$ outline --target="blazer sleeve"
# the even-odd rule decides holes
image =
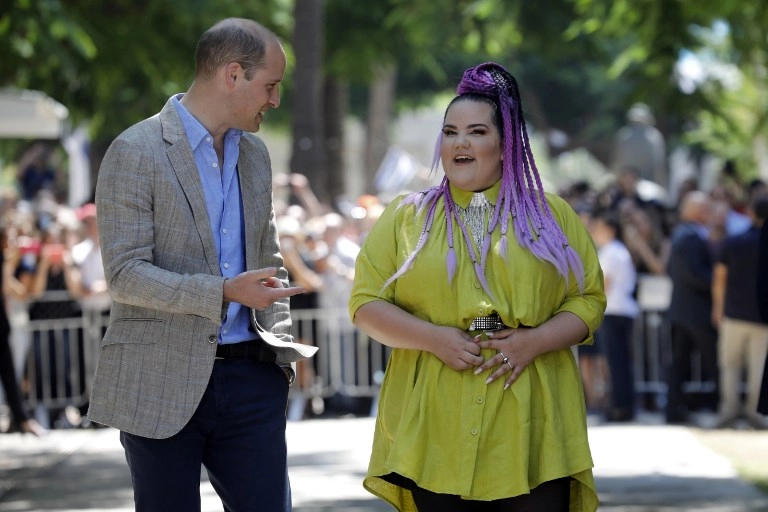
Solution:
[[[165,312],[201,316],[220,324],[222,320],[223,277],[212,274],[202,254],[202,245],[198,237],[182,221],[190,217],[189,205],[176,196],[163,170],[169,166],[159,124],[149,120],[139,128],[134,127],[129,135],[124,134],[113,142],[107,152],[100,168],[96,191],[97,215],[105,273],[111,295],[116,302]],[[161,240],[156,236],[157,222],[178,223],[178,230],[166,229],[168,233],[175,232],[175,237]],[[165,262],[161,267],[157,263],[161,258]]]

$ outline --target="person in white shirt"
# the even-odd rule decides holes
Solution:
[[[81,277],[80,282],[82,287],[80,296],[80,302],[84,312],[108,313],[111,306],[111,299],[107,289],[99,242],[98,226],[96,220],[96,206],[92,203],[88,203],[77,209],[76,214],[83,226],[85,238],[71,249],[73,261],[80,271]]]
[[[634,382],[631,348],[634,320],[640,310],[634,296],[636,284],[636,271],[630,253],[621,241],[621,225],[614,213],[608,211],[597,213],[590,222],[590,232],[598,249],[598,257],[604,274],[607,305],[603,322],[595,335],[595,343],[599,345],[606,356],[610,377],[610,396],[605,413],[607,421],[628,421],[634,418],[635,401]]]

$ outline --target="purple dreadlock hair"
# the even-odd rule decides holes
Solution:
[[[491,105],[493,118],[502,138],[503,156],[499,199],[491,216],[481,249],[481,260],[477,261],[465,224],[460,217],[450,193],[448,180],[445,176],[440,185],[406,196],[400,205],[414,204],[418,213],[427,208],[427,215],[417,245],[401,267],[383,285],[382,290],[401,276],[411,267],[417,255],[426,243],[434,220],[436,208],[440,197],[444,197],[448,247],[446,264],[449,282],[454,278],[456,264],[456,255],[454,247],[454,231],[452,219],[456,220],[474,263],[476,274],[486,292],[492,297],[485,275],[486,258],[490,247],[491,234],[498,225],[502,234],[500,242],[501,254],[506,259],[507,235],[510,217],[518,243],[541,260],[552,263],[567,282],[572,271],[582,292],[584,284],[584,269],[580,258],[570,245],[563,231],[554,219],[545,197],[543,188],[530,146],[526,124],[523,115],[517,82],[509,72],[497,63],[488,62],[466,70],[457,88],[457,95],[449,104],[447,110],[458,101],[477,101]],[[436,170],[440,157],[442,131],[436,144],[432,168]]]

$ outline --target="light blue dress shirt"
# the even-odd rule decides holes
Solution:
[[[219,169],[219,161],[213,145],[213,137],[206,129],[179,101],[184,95],[180,94],[173,98],[173,103],[179,114],[192,149],[203,186],[207,209],[222,276],[232,278],[246,270],[245,263],[243,216],[237,165],[239,154],[239,141],[242,134],[241,130],[229,129],[224,136],[224,150],[223,169]],[[259,338],[250,326],[250,309],[238,303],[231,302],[219,332],[219,343],[225,344],[242,342]]]

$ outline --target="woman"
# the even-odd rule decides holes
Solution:
[[[47,434],[47,430],[43,428],[33,419],[28,416],[25,408],[13,359],[13,352],[10,342],[11,328],[6,309],[6,297],[14,293],[21,293],[14,284],[21,285],[15,281],[12,270],[12,266],[19,251],[14,247],[9,247],[7,234],[4,228],[0,230],[0,370],[0,382],[5,393],[5,398],[11,413],[9,432],[15,432],[28,433],[38,437]],[[6,260],[6,254],[11,255],[11,261]]]
[[[598,256],[604,275],[607,304],[603,323],[595,334],[596,343],[606,354],[610,378],[610,395],[609,404],[605,411],[605,418],[609,421],[631,421],[634,417],[635,401],[634,378],[632,360],[632,338],[635,319],[639,312],[639,307],[633,295],[637,280],[635,268],[630,253],[622,242],[621,223],[612,211],[603,211],[596,214],[590,223],[590,232],[598,249]]]
[[[37,417],[43,421],[48,420],[44,427],[55,427],[57,423],[65,428],[80,426],[81,414],[74,405],[54,405],[45,410],[48,399],[56,404],[68,403],[84,393],[83,382],[85,377],[72,371],[78,334],[77,330],[65,329],[59,332],[53,329],[34,329],[33,334],[33,352],[35,364],[35,385],[37,402]],[[30,320],[57,320],[74,318],[81,315],[75,299],[81,296],[80,271],[73,264],[71,251],[66,245],[62,227],[54,223],[42,232],[42,242],[29,295],[32,300],[29,311]],[[50,292],[64,293],[65,297],[60,300],[46,300],[44,295]]]
[[[570,346],[590,342],[605,309],[603,278],[593,243],[581,220],[564,200],[544,193],[529,144],[516,81],[501,65],[488,63],[467,70],[447,111],[438,145],[445,176],[440,186],[399,198],[389,205],[368,236],[358,258],[349,309],[356,325],[393,350],[381,391],[372,455],[364,487],[402,511],[577,511],[594,511],[598,504],[587,437],[585,404],[579,372]]]

